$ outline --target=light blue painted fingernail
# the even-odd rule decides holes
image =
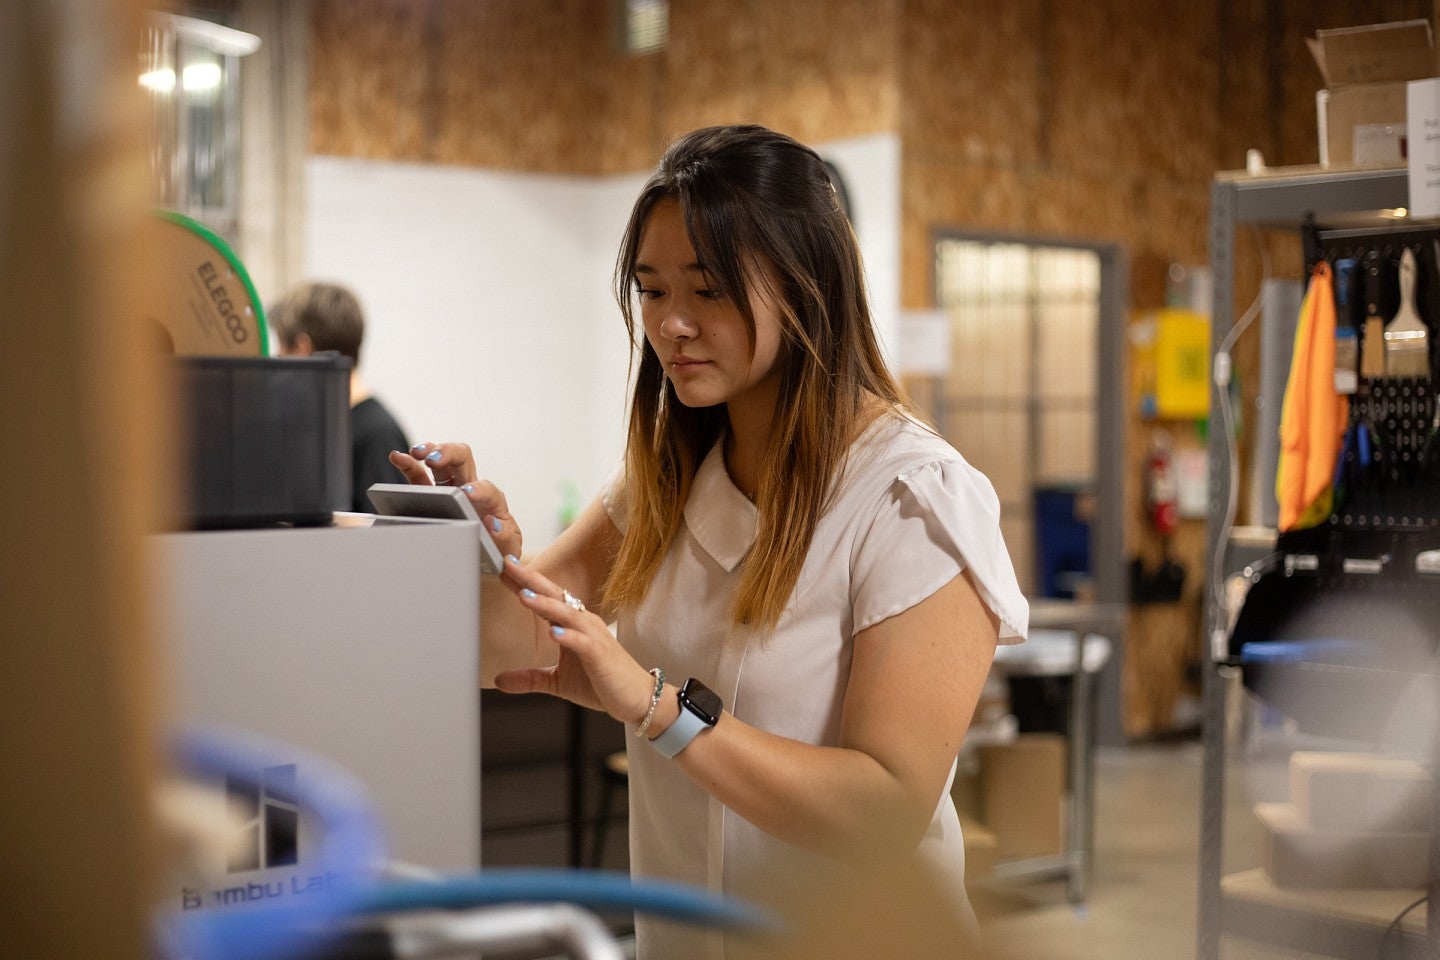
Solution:
[[[441,459],[442,455],[440,451],[436,450],[424,458],[428,462],[437,462]]]
[[[509,562],[518,566],[520,562],[516,556],[512,555],[506,555],[505,559]]]
[[[412,451],[418,453],[424,450],[427,445],[424,443],[418,443],[411,448]]]
[[[491,528],[494,533],[502,533],[503,525],[499,519],[492,519]],[[468,491],[471,489],[468,485],[464,488]]]
[[[528,588],[523,588],[520,594],[527,599],[534,599],[537,595],[534,591]]]
[[[551,629],[552,636],[558,639],[564,636],[565,630],[562,626],[552,626]]]
[[[460,488],[464,491],[468,493],[474,493],[474,488],[472,484],[465,484]]]

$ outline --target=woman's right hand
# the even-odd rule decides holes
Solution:
[[[465,492],[486,526],[502,555],[522,556],[523,535],[510,511],[504,494],[491,482],[477,478],[471,447],[462,443],[422,443],[415,444],[408,452],[393,451],[388,459],[405,477],[409,483],[417,485],[442,485],[458,487]],[[520,588],[511,582],[512,592]]]

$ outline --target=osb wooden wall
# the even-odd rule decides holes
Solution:
[[[766,124],[804,140],[829,139],[895,129],[897,110],[894,73],[900,0],[791,0],[762,4],[744,0],[682,0],[671,4],[669,45],[659,54],[631,58],[616,51],[613,1],[589,0],[318,0],[313,7],[313,66],[310,105],[311,152],[546,172],[599,174],[648,170],[670,138],[700,125],[740,120]]]
[[[314,0],[310,148],[316,153],[562,173],[599,174],[647,170],[670,137],[709,122],[758,121],[809,141],[894,131],[902,138],[902,302],[909,309],[934,304],[933,233],[939,227],[1090,241],[1124,247],[1130,262],[1130,305],[1137,313],[1164,305],[1167,266],[1207,263],[1209,184],[1214,172],[1244,167],[1246,148],[1260,148],[1271,165],[1313,164],[1317,157],[1313,97],[1321,81],[1303,41],[1317,29],[1433,15],[1432,1],[1199,0],[1188,4],[1135,0],[1009,0],[671,0],[669,46],[659,54],[630,59],[616,52],[609,0]],[[1189,573],[1181,602],[1133,610],[1126,640],[1125,725],[1133,736],[1169,730],[1199,657],[1204,523],[1186,520],[1168,548]],[[1126,422],[1126,552],[1157,563],[1162,547],[1142,523],[1141,477],[1152,428],[1131,410]],[[1248,305],[1261,280],[1255,244],[1243,235],[1237,247],[1236,305]],[[1266,236],[1275,275],[1299,278],[1298,243],[1284,234]],[[1240,381],[1253,400],[1257,338],[1250,336],[1235,349]],[[1180,444],[1200,444],[1192,425],[1170,425]]]

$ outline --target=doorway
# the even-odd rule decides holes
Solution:
[[[936,303],[948,318],[952,358],[947,373],[933,383],[932,413],[943,436],[992,481],[1001,504],[1002,530],[1027,596],[1124,603],[1123,539],[1125,316],[1129,268],[1121,248],[1051,239],[939,231],[935,239]],[[1101,743],[1120,743],[1119,679],[1124,646],[1118,642],[1099,682],[1099,736]]]

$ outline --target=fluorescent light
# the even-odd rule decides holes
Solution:
[[[173,91],[175,84],[175,76],[173,71],[169,69],[154,69],[140,75],[139,82],[141,86],[153,92],[160,93],[169,93]]]
[[[185,66],[182,75],[182,89],[189,93],[210,91],[216,89],[220,86],[222,78],[222,71],[220,65],[215,63],[201,63]]]

